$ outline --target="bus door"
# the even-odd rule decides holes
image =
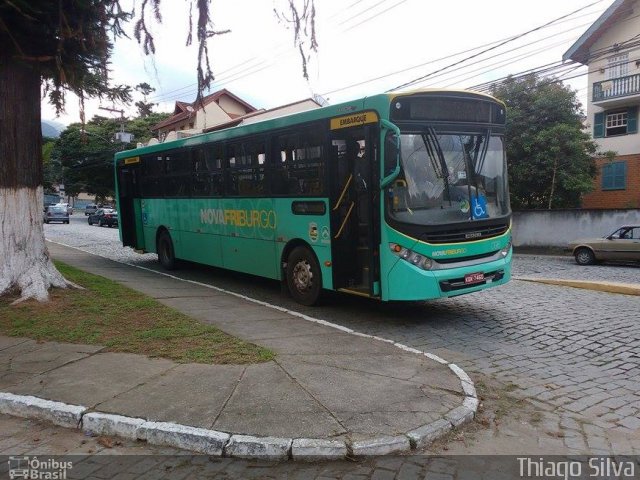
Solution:
[[[126,159],[124,164],[118,168],[118,181],[119,209],[118,213],[123,245],[140,249],[144,249],[144,241],[142,228],[140,222],[136,222],[136,218],[141,218],[140,191],[140,163],[138,157],[131,159]]]
[[[379,235],[374,218],[379,214],[377,180],[377,154],[375,143],[377,127],[367,126],[355,128],[347,128],[333,131],[331,137],[331,200],[332,264],[334,288],[366,296],[379,296],[378,240]]]

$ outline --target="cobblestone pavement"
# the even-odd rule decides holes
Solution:
[[[487,403],[490,415],[472,436],[446,446],[448,453],[517,453],[513,448],[539,447],[540,453],[639,453],[640,447],[640,327],[640,301],[637,297],[531,283],[514,280],[505,286],[475,294],[417,304],[383,304],[335,294],[320,308],[303,309],[305,313],[367,333],[389,338],[439,355],[462,366],[475,380],[526,401],[525,417],[508,416],[497,421],[494,414],[503,408],[499,399]],[[638,283],[640,266],[616,265],[580,267],[568,256],[515,255],[514,276],[563,278]],[[48,238],[120,260],[155,269],[155,255],[137,255],[119,247],[116,230],[87,227],[72,220],[72,225],[45,225]],[[210,269],[187,268],[178,274],[203,281],[293,309],[301,308],[281,296],[278,284]],[[510,407],[514,411],[523,409],[523,405],[515,404]]]
[[[577,265],[573,257],[569,255],[563,256],[555,255],[551,256],[527,254],[516,254],[512,273],[514,277],[541,278],[558,278],[572,280],[603,281],[625,283],[640,283],[640,265],[631,263],[611,263],[582,266]]]

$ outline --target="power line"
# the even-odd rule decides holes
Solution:
[[[510,78],[516,79],[521,78],[529,74],[534,73],[538,74],[541,73],[551,74],[555,72],[537,71],[537,70],[547,66],[537,67],[487,82],[468,88],[480,91],[488,91],[495,86],[500,84]],[[620,42],[618,43],[597,49],[599,52],[597,58],[619,51]],[[640,40],[632,43],[628,43],[639,36],[635,36],[622,42],[625,46],[625,50],[632,51],[639,49],[634,47],[640,47]],[[562,64],[558,66],[564,68],[574,65],[579,62],[572,62]],[[599,68],[589,71],[589,73],[593,73],[599,70]],[[561,71],[554,73],[558,74],[565,74],[566,72]],[[564,78],[566,80],[578,77]],[[583,65],[578,65],[575,69],[579,68]],[[628,61],[627,64],[635,62],[633,61]]]
[[[487,46],[494,46],[468,58],[473,58],[479,56],[487,51],[495,49],[504,44],[522,37],[532,32],[578,19],[590,15],[596,12],[587,13],[570,19],[569,17],[592,6],[602,2],[604,0],[599,0],[577,10],[545,24],[528,32],[492,42],[433,60],[394,72],[356,83],[338,89],[323,93],[322,95],[326,96],[337,92],[396,75],[455,56],[474,51]],[[232,73],[227,76],[218,77],[214,85],[219,86],[230,83],[260,72],[272,66],[281,55],[279,53],[276,57],[272,57],[269,63],[265,60],[253,65],[246,66],[246,62],[242,63],[224,71],[224,72],[230,72],[242,66],[246,67],[242,70]],[[351,26],[347,30],[366,22],[397,6],[406,0],[402,0],[402,2],[397,3],[371,17],[364,20],[356,25]],[[353,19],[362,15],[365,11],[360,11],[339,24],[344,24]],[[173,92],[182,91],[195,87],[195,84],[172,91]],[[163,101],[160,99],[168,98],[168,93],[154,98],[157,101]],[[362,0],[358,0],[348,6],[345,10],[362,2]],[[378,2],[368,9],[374,8],[385,2]],[[454,64],[454,65],[462,63],[469,59],[464,59]],[[441,70],[439,70],[428,75],[432,76]],[[331,18],[339,14],[334,14]],[[252,57],[254,60],[258,57]],[[189,93],[196,91],[192,90]],[[551,38],[552,36],[544,38]]]
[[[599,0],[586,6],[569,13],[535,28],[518,35],[497,45],[484,50],[478,53],[446,66],[398,86],[386,91],[398,90],[412,85],[443,71],[477,57],[492,50],[494,50],[506,44],[516,40],[537,31],[558,21],[571,16],[605,0]]]
[[[497,40],[475,47],[451,54],[416,65],[369,79],[361,81],[320,94],[327,97],[334,93],[342,91],[397,75],[418,68],[467,53],[508,40],[514,39],[519,35],[507,37]],[[588,16],[598,12],[591,12],[571,19],[571,21]],[[586,23],[560,33],[566,33],[590,24]],[[570,20],[566,19],[554,24],[555,27]],[[556,35],[552,35],[537,41],[545,40]],[[536,42],[533,42],[517,48],[522,48]],[[514,50],[510,50],[502,54],[508,53]],[[547,28],[552,25],[548,25],[543,28]],[[467,67],[462,67],[457,70],[459,70]],[[481,63],[481,61],[473,64]],[[488,58],[494,58],[496,56]]]
[[[585,25],[581,25],[569,30],[554,34],[532,42],[511,49],[477,61],[451,70],[434,75],[429,80],[440,77],[456,71],[463,70],[471,66],[483,63],[487,61],[530,46],[550,39],[560,35],[583,27]],[[522,54],[521,56],[512,57],[500,66],[504,66],[522,58]],[[551,48],[563,44],[571,39],[563,39],[562,41],[552,45],[545,46],[544,49]],[[544,50],[541,49],[534,52],[530,52],[529,54],[534,53],[539,53]]]
[[[369,17],[362,21],[351,26],[347,29],[344,31],[347,32],[373,19],[406,2],[408,0],[400,0],[400,1],[389,7]]]

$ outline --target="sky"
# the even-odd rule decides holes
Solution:
[[[272,108],[320,94],[332,104],[394,89],[418,78],[427,77],[409,88],[432,87],[467,88],[561,60],[563,54],[611,4],[613,0],[540,0],[533,2],[506,0],[453,0],[446,2],[431,0],[315,0],[318,53],[311,55],[308,81],[303,78],[300,57],[293,44],[293,32],[278,20],[272,11],[286,8],[286,0],[216,0],[212,5],[215,30],[232,30],[212,38],[209,44],[210,60],[215,77],[212,91],[225,88],[257,108]],[[162,23],[152,25],[157,51],[153,58],[145,56],[135,40],[117,39],[110,69],[113,82],[134,85],[145,81],[156,89],[147,99],[158,104],[154,111],[172,112],[176,100],[191,102],[195,99],[197,48],[185,46],[188,30],[188,2],[184,0],[161,0]],[[78,100],[68,94],[65,113],[56,118],[54,109],[44,100],[42,104],[42,118],[66,124],[79,121]],[[135,108],[90,99],[86,104],[86,119],[96,114],[115,117],[120,114],[98,109],[102,107],[124,109],[126,116],[135,116]],[[564,73],[566,77],[578,76],[567,81],[585,105],[587,92],[586,67]],[[134,92],[134,102],[143,98]],[[543,26],[565,16],[549,26]]]

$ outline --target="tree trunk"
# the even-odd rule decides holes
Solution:
[[[37,70],[12,58],[0,54],[0,294],[15,293],[19,295],[17,302],[32,298],[42,301],[47,300],[49,287],[65,287],[73,285],[66,281],[53,265],[45,244],[43,226],[43,204],[40,105],[40,76]]]
[[[551,210],[552,208],[553,197],[555,193],[556,173],[557,175],[558,165],[559,161],[558,163],[557,157],[555,161],[554,160],[553,172],[550,191],[548,205],[548,210]]]

